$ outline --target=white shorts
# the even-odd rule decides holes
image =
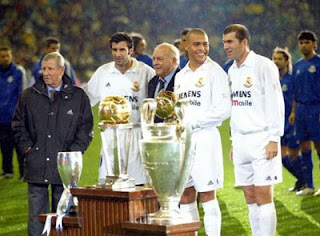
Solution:
[[[140,155],[139,146],[139,140],[142,139],[142,135],[141,128],[134,127],[136,128],[118,130],[118,146],[120,147],[120,151],[122,159],[122,162],[124,162],[124,157],[129,154],[128,166],[127,170],[129,177],[135,179],[136,185],[144,184],[148,182],[148,178]],[[114,149],[113,150],[114,145],[113,130],[107,129],[100,135],[103,135],[102,140],[102,148],[100,156],[99,179],[104,179],[108,175],[113,175],[114,157],[113,153]]]
[[[197,192],[206,192],[215,190],[223,187],[223,179],[224,175],[223,168],[223,158],[221,140],[219,131],[216,127],[212,127],[197,131],[198,132],[193,133],[192,140],[196,146],[196,152],[190,178],[189,179],[186,188],[189,187],[194,186]]]
[[[236,183],[234,184],[237,186],[248,186],[252,185],[259,186],[264,186],[273,185],[282,182],[283,179],[282,174],[282,166],[281,153],[280,142],[278,145],[278,155],[272,159],[268,160],[266,158],[266,147],[269,141],[269,136],[268,132],[258,132],[260,133],[248,134],[242,135],[237,133],[232,135],[233,155],[233,159]]]

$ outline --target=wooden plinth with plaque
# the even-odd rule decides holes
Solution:
[[[160,236],[160,235],[164,236],[168,235],[173,236],[193,236],[197,235],[197,231],[199,230],[201,226],[201,222],[199,221],[195,221],[191,223],[178,224],[172,225],[159,224],[143,223],[136,223],[126,222],[122,225],[125,231],[125,235],[128,236]]]
[[[110,189],[98,187],[89,187],[85,188],[72,188],[71,191],[73,196],[78,198],[78,212],[77,216],[67,216],[63,218],[63,231],[61,232],[55,230],[56,217],[52,217],[52,222],[50,235],[55,236],[64,236],[62,235],[78,236],[125,235],[125,231],[123,228],[123,222],[137,222],[141,217],[145,217],[149,213],[157,211],[158,205],[156,196],[151,188],[138,187],[136,188],[119,190],[117,191]],[[44,223],[48,214],[39,214],[39,220]]]

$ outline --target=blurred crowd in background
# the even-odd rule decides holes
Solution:
[[[152,54],[153,48],[160,43],[165,42],[173,43],[175,39],[180,38],[181,31],[187,27],[201,27],[208,33],[211,48],[210,56],[222,65],[227,60],[222,43],[222,32],[227,25],[234,23],[245,24],[254,37],[250,48],[260,54],[270,57],[275,46],[288,47],[293,56],[293,62],[300,57],[297,46],[297,36],[300,30],[307,29],[314,31],[319,37],[320,1],[310,0],[275,0],[271,1],[265,0],[245,0],[241,1],[229,0],[222,1],[218,0],[84,0],[0,0],[0,45],[5,44],[11,46],[14,57],[14,61],[24,66],[30,76],[33,63],[42,56],[42,41],[48,36],[57,36],[61,42],[61,54],[72,63],[79,81],[84,82],[88,81],[97,67],[111,60],[110,50],[108,43],[109,37],[117,31],[136,32],[141,33],[145,38],[148,46],[147,53]]]

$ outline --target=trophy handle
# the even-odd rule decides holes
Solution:
[[[154,119],[157,107],[157,102],[154,100],[156,99],[148,98],[146,99],[144,99],[142,104],[141,107],[141,125],[152,124],[154,123]]]

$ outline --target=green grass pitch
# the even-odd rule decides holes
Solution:
[[[288,188],[292,186],[295,180],[286,170],[283,170],[284,182],[275,186],[274,199],[277,210],[277,218],[278,222],[277,229],[277,235],[281,235],[285,236],[292,235],[320,235],[320,197],[307,196],[303,197],[298,197],[293,193],[288,192]],[[251,235],[247,214],[248,214],[247,207],[241,190],[234,187],[234,180],[233,167],[228,157],[230,145],[228,122],[227,120],[220,128],[222,139],[224,155],[224,167],[225,175],[224,188],[219,190],[217,194],[222,214],[222,235],[228,236],[237,235]],[[23,236],[27,235],[27,184],[18,180],[18,168],[16,158],[14,156],[14,167],[15,175],[13,179],[6,179],[0,180],[0,236]],[[84,155],[84,161],[81,179],[79,186],[85,186],[92,185],[97,183],[98,176],[99,156],[101,143],[99,131],[97,125],[98,121],[97,116],[97,106],[94,107],[95,123],[95,138],[87,151]],[[320,188],[319,160],[313,151],[314,169],[314,175],[315,187]],[[205,235],[203,226],[198,235]],[[201,218],[204,212],[200,208]]]

